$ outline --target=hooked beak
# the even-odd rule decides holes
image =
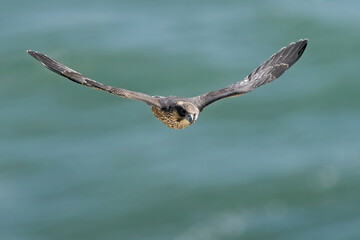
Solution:
[[[186,117],[187,120],[192,124],[193,123],[195,119],[195,115],[193,114],[188,114]]]

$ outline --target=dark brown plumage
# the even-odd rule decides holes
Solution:
[[[151,106],[151,109],[155,116],[167,126],[174,129],[182,129],[189,126],[196,121],[200,113],[205,107],[214,102],[225,98],[239,96],[249,92],[260,86],[272,81],[279,77],[301,57],[308,43],[308,39],[302,39],[281,49],[258,67],[243,80],[235,83],[225,88],[200,95],[196,97],[188,98],[173,96],[166,97],[152,96],[138,92],[131,91],[124,89],[116,88],[100,83],[88,78],[64,65],[43,54],[30,50],[27,51],[30,55],[42,63],[46,67],[52,71],[80,84],[107,92],[125,98],[142,101]]]

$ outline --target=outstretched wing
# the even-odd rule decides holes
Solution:
[[[243,80],[222,89],[214,91],[192,98],[199,108],[201,110],[210,104],[218,100],[229,97],[233,97],[242,95],[251,91],[258,87],[274,80],[279,77],[297,61],[302,55],[307,45],[308,41],[307,39],[302,39],[294,43],[292,43],[286,47],[282,48],[276,53],[271,56],[268,60],[263,63],[250,74]]]
[[[125,89],[117,88],[112,87],[95,81],[86,77],[79,73],[64,65],[45,55],[35,51],[30,50],[26,51],[33,57],[37,60],[41,62],[44,66],[50,70],[71,80],[72,81],[82,85],[100,90],[105,91],[118,96],[125,98],[137,100],[142,101],[146,103],[160,108],[161,104],[157,98],[138,92],[130,91]]]

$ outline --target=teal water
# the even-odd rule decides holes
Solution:
[[[360,85],[358,70],[360,65],[360,28],[359,1],[221,1],[56,1],[5,1],[0,8],[0,111],[0,239],[13,240],[85,239],[168,240],[269,239],[286,240],[299,239],[360,240]],[[309,46],[300,61],[279,79],[242,97],[223,100],[205,108],[195,125],[180,131],[170,130],[155,118],[146,104],[119,98],[75,84],[45,69],[25,52],[28,48],[43,52],[96,80],[110,85],[157,95],[193,96],[228,85],[241,79],[277,50],[291,42],[305,37],[309,39]]]

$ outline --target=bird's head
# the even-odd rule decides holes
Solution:
[[[173,114],[177,122],[180,124],[181,128],[184,128],[191,125],[192,124],[196,121],[199,115],[199,111],[198,107],[193,104],[194,103],[183,101],[176,101],[173,110]]]
[[[167,109],[161,109],[153,106],[151,107],[152,111],[156,117],[160,120],[167,126],[174,129],[182,129],[187,127],[194,123],[197,119],[199,115],[199,110],[197,106],[190,102],[186,101],[176,101]]]

